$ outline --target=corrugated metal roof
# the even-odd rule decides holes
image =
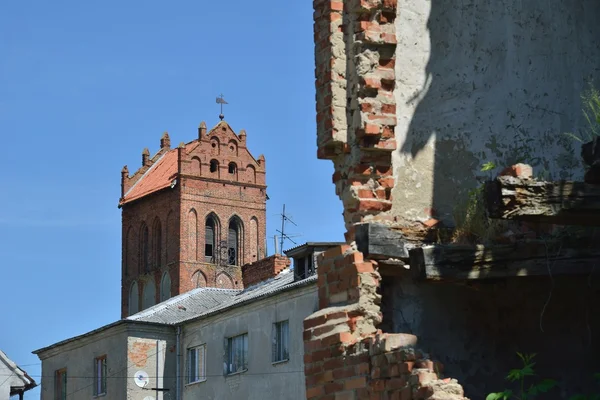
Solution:
[[[201,318],[237,306],[279,293],[293,288],[310,284],[316,282],[317,276],[312,276],[303,280],[294,282],[294,277],[289,268],[273,278],[242,290],[234,290],[210,288],[199,288],[170,299],[129,317],[130,320],[160,323],[172,325],[181,323],[188,320]]]

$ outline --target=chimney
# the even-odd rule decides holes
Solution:
[[[242,274],[243,284],[245,288],[267,280],[276,276],[282,271],[291,265],[290,259],[282,255],[276,254],[255,262],[242,266]]]
[[[126,181],[128,181],[129,177],[129,173],[127,165],[125,165],[122,170],[121,173],[121,197],[123,197],[125,193],[128,188],[126,188]]]
[[[168,132],[164,132],[164,133],[161,138],[160,143],[160,147],[161,149],[165,148],[170,149],[171,142],[170,144],[170,138]]]
[[[203,140],[202,139],[206,134],[207,129],[206,124],[204,121],[202,121],[199,126],[198,131],[198,136],[199,140]]]
[[[149,165],[149,161],[150,155],[148,148],[144,148],[143,152],[142,153],[142,166],[146,166]]]

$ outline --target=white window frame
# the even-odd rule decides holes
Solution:
[[[94,397],[106,395],[107,391],[107,356],[105,355],[94,358]]]
[[[278,363],[288,361],[290,357],[289,354],[290,339],[289,334],[289,320],[285,320],[274,323],[272,331],[273,332],[272,343],[272,363]]]
[[[206,343],[198,346],[188,348],[187,351],[187,375],[186,373],[187,384],[193,384],[206,381],[207,380],[206,373]]]
[[[247,371],[249,358],[248,351],[248,332],[237,336],[230,337],[226,339],[227,346],[226,347],[226,359],[225,366],[227,375],[235,374]]]

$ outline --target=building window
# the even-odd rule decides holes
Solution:
[[[272,362],[278,362],[285,361],[289,359],[289,323],[287,320],[273,324],[272,351]]]
[[[206,365],[205,361],[206,345],[202,345],[193,348],[189,348],[187,352],[188,365],[187,384],[192,383],[204,381],[206,380],[206,375],[205,371]]]
[[[298,258],[294,258],[294,271],[295,279],[298,280],[304,279],[314,275],[314,267],[312,254],[308,254],[306,257]]]
[[[235,163],[234,162],[230,162],[228,166],[228,170],[229,174],[234,175],[235,175],[237,171],[237,167]]]
[[[149,237],[148,228],[144,223],[141,228],[140,237],[140,273],[145,273],[149,272]]]
[[[245,334],[226,339],[226,360],[225,364],[226,370],[226,374],[230,374],[247,370],[248,354],[248,335]]]
[[[228,235],[228,265],[240,265],[239,253],[240,233],[240,224],[236,219],[232,219],[229,224]]]
[[[67,400],[67,372],[66,368],[55,371],[55,393],[54,400]]]
[[[94,370],[95,368],[94,377],[94,396],[97,396],[106,394],[107,362],[106,355],[94,359]]]
[[[219,165],[218,161],[213,159],[213,160],[210,161],[210,172],[213,173],[217,172],[218,170]]]
[[[208,262],[213,263],[215,262],[214,258],[215,254],[215,237],[216,239],[215,230],[216,232],[215,226],[216,226],[214,218],[210,216],[206,219],[205,228],[205,261]]]

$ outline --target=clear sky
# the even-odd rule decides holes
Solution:
[[[169,131],[173,147],[196,138],[198,124],[204,119],[210,128],[218,122],[217,94],[223,93],[230,104],[225,109],[226,120],[234,130],[246,129],[249,150],[266,156],[268,192],[268,235],[272,237],[280,222],[277,215],[284,203],[297,224],[289,233],[300,233],[297,242],[343,240],[342,207],[331,182],[332,162],[316,159],[312,6],[311,1],[247,0],[211,1],[70,1],[0,1],[0,138],[4,152],[0,160],[0,269],[0,347],[39,382],[41,366],[31,351],[110,323],[120,318],[121,227],[117,204],[120,193],[120,169],[127,163],[131,172],[139,167],[144,146],[156,153],[162,132]],[[26,393],[25,399],[39,399],[39,388]]]

